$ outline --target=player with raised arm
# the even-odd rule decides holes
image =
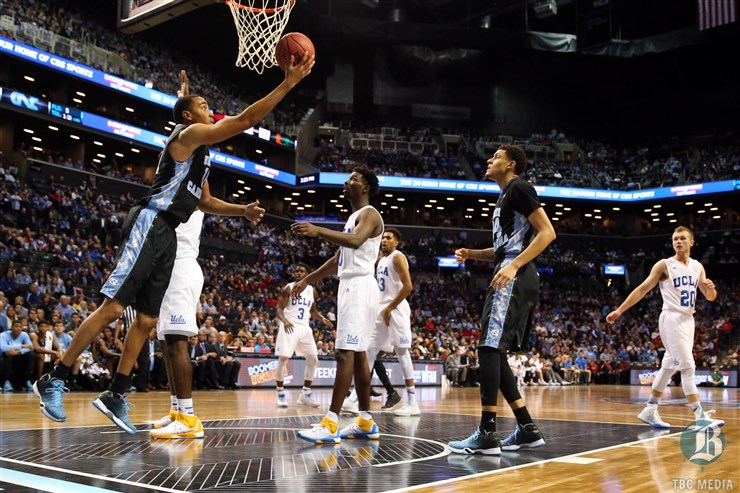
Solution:
[[[680,370],[682,387],[696,420],[710,420],[713,425],[719,427],[724,425],[724,421],[708,418],[714,411],[709,411],[705,414],[701,405],[698,390],[694,379],[695,363],[692,352],[694,340],[695,321],[693,315],[695,311],[696,293],[697,287],[708,301],[714,301],[718,293],[713,282],[706,277],[705,270],[701,263],[690,257],[690,251],[694,243],[694,236],[689,228],[678,226],[672,234],[672,244],[675,256],[657,261],[647,278],[633,290],[619,307],[607,315],[606,321],[612,325],[631,307],[640,301],[657,285],[660,290],[663,301],[662,309],[659,319],[659,333],[666,350],[662,360],[661,367],[653,382],[651,395],[645,407],[638,415],[638,419],[655,428],[670,428],[670,425],[662,420],[657,410],[659,401],[674,373]]]
[[[306,222],[297,222],[291,225],[291,231],[302,236],[319,237],[340,246],[335,255],[323,265],[295,284],[293,288],[293,296],[298,296],[309,285],[329,275],[339,275],[336,351],[337,370],[330,408],[319,424],[310,429],[298,432],[297,437],[316,443],[339,443],[342,438],[352,439],[361,438],[377,439],[380,435],[378,427],[369,412],[370,394],[370,375],[366,352],[371,331],[376,319],[379,299],[379,289],[374,274],[375,266],[384,226],[380,213],[370,204],[370,197],[377,193],[379,185],[376,175],[367,168],[359,167],[354,169],[344,186],[344,196],[351,202],[352,212],[341,233]],[[351,383],[353,374],[358,394],[360,415],[355,423],[340,430],[338,426],[338,414]]]
[[[318,362],[318,351],[309,322],[309,317],[319,320],[329,328],[333,327],[332,323],[318,311],[316,304],[317,290],[312,286],[308,286],[297,296],[292,296],[293,286],[307,276],[311,270],[307,264],[299,263],[294,267],[295,282],[290,283],[283,288],[280,300],[277,307],[278,333],[275,345],[275,353],[278,357],[278,363],[276,373],[276,387],[278,395],[277,407],[287,407],[284,385],[287,363],[294,354],[305,357],[306,363],[303,388],[296,402],[309,407],[316,407],[320,406],[311,398],[311,385]]]
[[[173,109],[173,116],[177,125],[169,137],[161,154],[152,186],[138,205],[132,208],[124,226],[124,240],[114,269],[101,290],[105,298],[99,308],[84,320],[58,366],[34,383],[34,392],[39,396],[41,412],[54,421],[65,421],[67,417],[63,405],[64,383],[71,367],[82,352],[97,336],[103,328],[118,318],[127,306],[132,305],[137,309],[136,320],[128,332],[116,375],[108,390],[100,394],[93,404],[123,430],[132,434],[137,431],[128,418],[128,403],[123,394],[131,387],[131,372],[137,357],[151,329],[155,328],[166,289],[169,284],[177,249],[176,227],[188,221],[196,206],[205,213],[245,217],[255,224],[263,217],[264,211],[256,201],[247,205],[230,204],[212,196],[207,181],[210,170],[209,146],[240,134],[264,118],[311,70],[315,62],[313,57],[307,57],[300,63],[289,67],[282,82],[268,95],[251,105],[238,115],[215,122],[205,99],[194,94],[179,98]],[[185,363],[184,358],[172,361],[173,371],[178,372]],[[186,349],[178,348],[174,352],[187,355]],[[176,345],[187,346],[187,338]]]

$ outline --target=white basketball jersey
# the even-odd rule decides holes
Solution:
[[[664,260],[666,264],[668,273],[668,278],[660,282],[659,285],[663,300],[663,310],[677,311],[691,316],[695,311],[695,307],[697,292],[697,287],[700,279],[702,267],[700,263],[693,259],[689,259],[689,264],[685,265],[679,261],[672,257]]]
[[[285,307],[283,312],[286,319],[289,321],[295,326],[299,325],[308,327],[308,323],[310,318],[310,314],[311,308],[314,302],[314,288],[311,286],[307,286],[301,293],[300,297],[296,299],[291,295],[288,305]],[[295,283],[289,283],[288,285],[292,289]]]
[[[44,349],[49,350],[53,350],[53,342],[54,336],[51,330],[47,330],[45,334],[44,340],[39,339],[39,343]],[[51,362],[51,355],[45,352],[44,357],[44,362]]]
[[[407,262],[405,256],[400,251],[396,250],[388,256],[383,256],[378,262],[376,272],[380,293],[380,305],[386,305],[392,301],[399,293],[403,285],[399,273],[395,270],[394,258],[399,255],[403,258],[403,262]]]
[[[197,259],[199,252],[199,248],[201,232],[204,219],[204,213],[200,210],[196,209],[191,215],[188,221],[179,225],[176,229],[177,243],[177,248],[176,259],[181,259],[188,258]]]
[[[358,276],[373,275],[374,269],[378,254],[383,232],[384,226],[381,216],[381,231],[376,237],[368,238],[359,248],[355,249],[344,247],[340,247],[340,252],[338,270],[338,278],[345,279]],[[352,213],[344,227],[343,232],[350,233],[354,231],[357,219],[362,211],[367,208],[371,208],[377,212],[374,207],[368,205]]]

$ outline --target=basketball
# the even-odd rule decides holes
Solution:
[[[304,55],[310,56],[315,55],[315,51],[313,43],[308,37],[301,33],[295,32],[286,34],[280,38],[276,46],[276,50],[275,54],[278,64],[282,70],[286,70],[292,54],[294,58],[294,64],[298,64],[302,59]]]

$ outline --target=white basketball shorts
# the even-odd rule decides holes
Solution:
[[[394,348],[411,348],[411,342],[410,307],[406,299],[391,312],[391,317],[390,324],[386,325],[383,316],[383,311],[387,305],[383,305],[379,306],[375,325],[370,338],[369,347],[379,349],[386,352],[392,352]]]
[[[193,336],[198,334],[198,328],[196,318],[196,308],[203,286],[204,281],[201,267],[194,258],[176,259],[173,269],[172,275],[161,306],[159,319],[156,326],[158,339],[165,340],[165,334],[176,335]]]
[[[367,350],[370,336],[375,324],[380,294],[377,282],[373,274],[345,279],[340,279],[338,295],[337,332],[335,347],[339,349],[360,352]]]
[[[679,370],[696,367],[693,356],[694,334],[695,323],[693,315],[688,315],[675,311],[666,310],[661,312],[659,320],[659,331],[661,339],[666,350],[662,362],[662,368],[670,370]]]
[[[299,356],[317,355],[317,347],[311,328],[307,325],[294,325],[292,333],[286,333],[282,321],[278,321],[278,332],[275,345],[275,355],[290,358],[295,354]]]

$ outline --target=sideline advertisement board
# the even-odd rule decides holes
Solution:
[[[274,387],[278,358],[273,355],[260,356],[247,353],[236,353],[235,355],[241,363],[241,368],[237,384],[241,387]],[[444,372],[444,366],[442,361],[428,361],[418,362],[413,362],[415,386],[441,386]],[[333,386],[336,374],[336,363],[333,358],[325,359],[320,358],[314,375],[313,382],[313,387],[323,387]],[[302,387],[306,361],[302,358],[291,358],[287,365],[287,372],[284,382],[284,387]],[[390,380],[394,386],[404,386],[404,380],[398,360],[383,360]],[[382,385],[377,376],[373,375],[372,384],[378,386]]]

